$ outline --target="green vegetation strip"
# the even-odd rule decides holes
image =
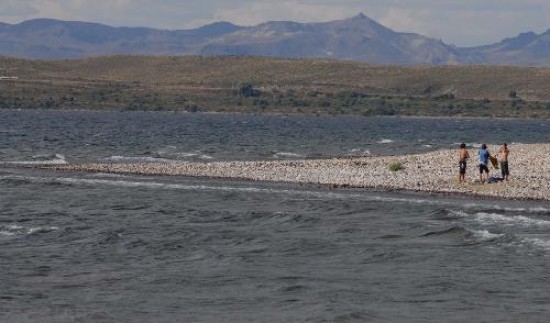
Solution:
[[[0,58],[0,89],[0,109],[66,109],[213,112],[276,113],[381,115],[514,117],[550,118],[550,68],[536,68],[476,66],[458,67],[420,67],[376,66],[362,63],[322,60],[257,58],[253,57],[161,57],[116,56],[75,60],[35,61],[7,58]]]

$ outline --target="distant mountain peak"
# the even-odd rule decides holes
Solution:
[[[534,32],[531,31],[529,32],[520,33],[517,37],[519,39],[529,40],[533,40],[539,36],[539,35]]]
[[[345,21],[358,22],[362,23],[375,24],[381,26],[383,26],[377,22],[363,13],[362,12],[350,18],[343,20]],[[388,27],[383,27],[386,28]]]
[[[350,18],[339,21],[335,21],[334,23],[342,23],[362,28],[366,27],[370,29],[374,29],[378,31],[391,32],[394,31],[372,19],[363,13],[359,13],[359,14]]]
[[[225,34],[237,31],[243,28],[243,27],[233,24],[229,22],[221,21],[222,22],[217,22],[206,25],[195,29],[195,31],[209,35]]]
[[[288,57],[345,59],[380,64],[409,65],[420,64],[439,65],[476,64],[550,66],[550,29],[540,35],[533,32],[526,32],[492,45],[464,48],[446,45],[441,39],[436,39],[413,33],[396,32],[361,13],[352,17],[335,21],[304,23],[288,21],[273,21],[246,27],[222,21],[213,23],[192,30],[166,30],[137,27],[116,27],[90,22],[66,21],[44,18],[30,20],[16,24],[0,23],[0,55],[36,59],[49,59],[72,58],[121,54],[129,55],[228,55]]]
[[[371,19],[366,15],[362,12],[360,12],[360,13],[356,15],[351,18],[353,20],[366,20],[364,19],[373,20]]]

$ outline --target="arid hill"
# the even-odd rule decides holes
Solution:
[[[550,117],[550,68],[499,67],[495,66],[431,67],[418,67],[382,66],[346,61],[241,57],[169,57],[114,56],[73,60],[43,61],[0,58],[0,108],[37,108],[82,109],[222,111],[290,113],[331,113],[426,115]]]

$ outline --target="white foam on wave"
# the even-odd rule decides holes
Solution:
[[[22,165],[58,165],[67,164],[67,162],[64,156],[60,154],[56,154],[52,156],[41,155],[33,156],[33,160],[17,161],[10,161],[6,162],[7,164]]]
[[[371,151],[369,149],[365,149],[355,148],[350,150],[350,153],[356,155],[371,155]]]
[[[522,240],[527,243],[536,247],[543,249],[547,251],[550,251],[550,240],[536,237],[524,237]]]
[[[158,149],[157,152],[159,154],[164,154],[172,152],[177,149],[177,147],[172,145],[171,145]]]
[[[376,143],[381,144],[387,144],[395,142],[393,141],[395,140],[387,139],[382,139],[380,140]]]
[[[515,224],[519,224],[527,226],[533,226],[531,225],[540,226],[550,226],[550,221],[539,219],[533,218],[526,216],[521,215],[513,216],[505,216],[500,214],[480,213],[477,215],[484,218],[487,218],[491,220],[500,221],[514,225]]]
[[[13,225],[8,225],[0,226],[0,236],[12,237],[15,236],[23,236],[32,235],[38,233],[43,233],[60,230],[55,226],[45,226],[31,227],[27,228],[19,225],[15,225],[11,224]]]
[[[0,226],[0,235],[5,236],[15,236],[19,230],[23,229],[23,227],[15,225],[8,225],[6,226]]]
[[[147,156],[141,157],[119,156],[112,156],[105,159],[108,160],[118,162],[139,162],[158,163],[171,163],[176,161],[168,159]]]
[[[176,184],[148,181],[150,182],[139,181],[123,180],[121,179],[131,177],[127,175],[111,174],[99,173],[97,174],[92,174],[91,177],[100,177],[98,178],[83,178],[61,177],[47,177],[33,176],[11,175],[6,175],[0,176],[0,180],[19,180],[38,183],[57,183],[75,185],[100,185],[126,187],[141,187],[159,189],[171,189],[194,190],[219,190],[240,191],[263,192],[286,192],[290,190],[277,190],[260,188],[248,187],[213,186],[203,185],[196,185]],[[116,178],[122,178],[119,180]]]
[[[112,178],[128,178],[132,177],[130,175],[111,173],[92,173],[94,174],[90,174],[90,176],[95,177]]]
[[[519,215],[509,216],[497,213],[484,213],[486,212],[469,213],[462,211],[455,211],[451,210],[451,213],[461,217],[471,218],[483,224],[501,224],[507,226],[525,226],[523,227],[536,226],[540,227],[543,226],[550,226],[550,221],[528,217],[529,216]]]
[[[431,200],[416,198],[399,198],[380,196],[376,196],[372,198],[374,200],[382,202],[394,202],[411,203],[416,204],[437,205],[453,205],[449,202],[437,200]]]
[[[449,210],[450,213],[455,216],[460,217],[469,217],[473,215],[464,211],[454,210]]]
[[[154,152],[153,156],[156,158],[166,158],[185,159],[192,158],[209,159],[214,158],[205,154],[201,154],[200,150],[190,151],[179,151],[178,147],[171,145],[164,147],[159,149]]]
[[[118,162],[131,162],[154,163],[177,163],[179,159],[198,158],[204,160],[211,160],[215,158],[205,154],[194,153],[190,152],[182,152],[172,155],[177,159],[172,159],[163,157],[153,156],[112,156],[105,158],[103,160]]]
[[[177,153],[176,155],[178,158],[182,158],[182,159],[198,156],[198,153],[182,152],[181,153]]]
[[[191,190],[214,191],[235,191],[261,193],[288,194],[295,196],[301,196],[305,198],[317,198],[322,200],[331,199],[358,199],[366,201],[383,202],[398,202],[407,203],[444,205],[448,203],[442,201],[413,198],[397,198],[380,196],[380,195],[343,192],[306,190],[284,189],[265,188],[255,187],[243,187],[220,185],[222,186],[206,185],[197,185],[170,183],[166,183],[150,181],[140,181],[126,180],[131,176],[126,175],[120,178],[116,175],[110,177],[102,173],[92,175],[93,178],[51,177],[28,176],[14,175],[0,176],[0,180],[6,179],[11,180],[22,180],[40,183],[58,183],[70,185],[83,185],[98,186],[98,185],[119,187],[161,189],[172,190]]]
[[[180,153],[176,153],[172,156],[174,156],[178,159],[182,159],[197,158],[205,160],[210,160],[215,158],[213,157],[205,154],[201,154],[197,152],[178,152]]]
[[[504,234],[494,233],[489,232],[491,231],[485,230],[471,230],[475,237],[482,241],[490,241],[504,236]]]
[[[136,188],[164,189],[171,190],[216,190],[237,191],[254,192],[271,192],[275,190],[250,187],[234,187],[224,186],[216,187],[218,186],[198,185],[178,184],[155,182],[131,181],[125,180],[103,179],[73,178],[68,177],[62,178],[40,178],[43,180],[49,180],[55,182],[76,185],[90,185],[95,186],[100,185],[121,187]]]
[[[523,208],[519,207],[518,208],[510,207],[505,207],[496,205],[492,205],[488,206],[484,204],[469,203],[464,205],[464,207],[469,208],[480,209],[478,208],[489,209],[499,211],[519,212],[530,213],[550,213],[550,208],[540,207],[527,207]]]

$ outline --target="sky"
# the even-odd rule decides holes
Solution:
[[[258,0],[254,1],[242,0],[175,0],[0,0],[0,22],[13,24],[36,18],[50,18],[63,20],[97,22],[113,26],[135,26],[165,29],[189,29],[220,21],[226,21],[245,26],[250,26],[269,21],[323,22],[348,18],[361,13],[397,32],[412,32],[439,39],[447,43],[462,47],[483,45],[495,43],[509,37],[515,37],[520,33],[532,31],[540,34],[550,29],[550,0],[361,0]]]

